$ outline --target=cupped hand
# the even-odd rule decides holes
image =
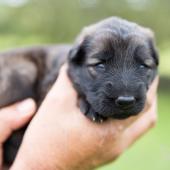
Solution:
[[[146,132],[155,124],[157,118],[156,113],[156,91],[158,82],[158,78],[155,79],[147,95],[147,103],[144,111],[137,116],[129,118],[125,120],[108,120],[101,124],[95,123],[90,121],[82,114],[77,106],[77,95],[70,81],[67,76],[65,65],[61,71],[58,79],[48,94],[29,126],[27,130],[22,144],[16,159],[11,169],[12,170],[20,170],[18,169],[30,170],[34,169],[39,170],[81,170],[92,169],[111,161],[115,160],[119,156],[133,143]]]

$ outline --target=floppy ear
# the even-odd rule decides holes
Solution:
[[[157,66],[159,65],[159,55],[157,49],[156,50],[155,39],[154,32],[150,29],[148,28],[140,27],[140,30],[145,33],[146,36],[148,40],[148,44],[151,51],[151,54],[153,58],[154,59]]]
[[[159,65],[159,56],[158,52],[156,48],[155,42],[155,38],[154,33],[151,29],[147,28],[142,28],[142,29],[145,33],[148,38],[148,42],[150,50],[151,50],[151,54],[154,59],[157,66]]]
[[[151,54],[154,59],[157,66],[159,65],[159,55],[157,50],[156,47],[154,40],[155,39],[149,39],[149,47],[151,51]]]
[[[84,40],[79,44],[77,44],[74,46],[73,47],[70,51],[68,56],[69,62],[76,64],[82,64],[85,58],[87,45],[88,41],[87,43],[88,40],[86,39]]]
[[[73,47],[70,51],[68,56],[69,60],[69,62],[76,63],[74,64],[78,64],[82,63],[84,56],[85,53],[84,52],[83,47],[82,49],[81,45],[77,45]]]
[[[151,52],[151,54],[154,59],[157,66],[159,65],[159,55],[156,47],[155,40],[154,32],[152,30],[148,29],[149,35],[149,45]]]

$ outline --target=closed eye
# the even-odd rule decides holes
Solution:
[[[148,66],[144,64],[140,64],[139,67],[140,69],[149,68]]]
[[[139,67],[142,68],[149,68],[147,69],[151,68],[150,69],[154,67],[155,66],[156,66],[152,59],[148,59],[144,60],[144,61],[140,63]]]
[[[105,63],[100,62],[98,63],[92,64],[88,64],[88,67],[90,67],[96,70],[97,71],[105,71]]]
[[[105,65],[102,63],[97,63],[95,66],[96,68],[101,70],[105,70]]]

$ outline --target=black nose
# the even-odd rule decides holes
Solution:
[[[120,96],[116,99],[115,104],[119,107],[125,108],[132,107],[135,103],[136,102],[135,97],[131,96]]]

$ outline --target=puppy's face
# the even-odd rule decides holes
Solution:
[[[94,112],[104,117],[111,117],[121,119],[126,118],[132,115],[136,115],[138,113],[144,108],[147,90],[153,79],[155,77],[158,63],[158,57],[154,47],[153,41],[149,31],[135,24],[116,18],[111,18],[90,28],[82,38],[80,35],[81,42],[73,48],[70,54],[70,75],[74,84],[80,95],[89,105]]]

